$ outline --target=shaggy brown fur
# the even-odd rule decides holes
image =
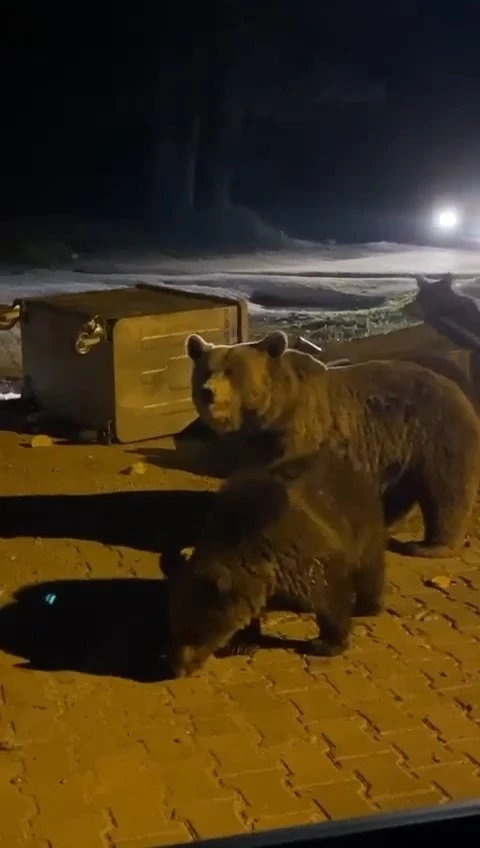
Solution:
[[[177,675],[185,675],[197,670],[214,651],[225,646],[238,631],[249,626],[258,638],[262,612],[270,608],[315,613],[321,637],[306,644],[307,652],[326,657],[339,653],[347,647],[352,614],[373,615],[381,610],[384,579],[385,533],[381,500],[367,477],[355,471],[349,460],[341,459],[323,447],[317,454],[279,462],[265,469],[255,469],[234,475],[220,491],[207,524],[191,558],[170,581],[170,623],[172,639],[172,668]]]
[[[421,506],[425,527],[424,543],[410,543],[404,551],[421,556],[446,556],[462,544],[480,481],[480,423],[472,405],[461,389],[450,380],[416,364],[402,361],[373,361],[331,369],[309,355],[288,349],[287,337],[281,332],[271,332],[260,342],[227,346],[213,346],[194,334],[187,340],[187,350],[193,362],[192,395],[199,414],[205,423],[219,433],[238,432],[248,436],[268,432],[277,441],[280,455],[288,457],[314,451],[321,444],[329,445],[337,454],[346,456],[374,482],[384,499],[387,525],[391,525],[416,503]]]
[[[413,362],[426,368],[451,380],[459,386],[469,399],[479,414],[480,412],[480,401],[473,381],[467,372],[454,361],[446,356],[436,355],[426,353],[424,354],[414,354],[410,356],[406,355],[396,357],[394,361],[402,361]],[[355,360],[349,360],[345,359],[326,363],[328,368],[355,364]]]

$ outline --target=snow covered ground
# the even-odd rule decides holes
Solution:
[[[343,338],[405,326],[405,321],[401,307],[416,291],[413,274],[421,273],[434,276],[449,271],[470,278],[459,283],[469,294],[480,297],[480,283],[474,279],[480,272],[480,250],[417,247],[382,242],[370,244],[345,246],[327,245],[304,245],[290,251],[193,258],[154,256],[133,260],[125,256],[111,260],[77,260],[69,269],[49,270],[0,268],[0,302],[9,303],[16,298],[57,292],[128,286],[140,281],[178,285],[190,291],[207,290],[246,298],[249,302],[252,332],[257,333],[271,326],[280,326],[302,332],[319,343],[336,338]]]

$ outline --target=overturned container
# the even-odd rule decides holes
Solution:
[[[191,293],[168,286],[139,283],[133,287],[27,298],[16,301],[4,316],[3,329],[10,329],[16,322],[20,322],[25,397],[32,400],[39,409],[85,429],[96,431],[100,441],[126,443],[177,434],[197,418],[191,397],[191,363],[185,351],[185,340],[190,333],[199,333],[209,342],[229,344],[248,340],[248,315],[246,302],[210,294]]]

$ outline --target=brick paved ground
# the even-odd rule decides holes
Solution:
[[[359,620],[347,655],[331,660],[307,659],[283,650],[262,650],[252,659],[240,657],[212,661],[202,676],[173,682],[139,682],[120,676],[82,673],[77,667],[43,671],[21,666],[27,652],[0,650],[0,845],[39,848],[143,848],[235,833],[460,800],[480,796],[480,541],[474,533],[461,559],[428,562],[389,556],[388,611],[376,620]],[[151,466],[143,477],[135,480],[119,473],[133,458],[120,448],[56,446],[34,450],[21,447],[26,441],[11,433],[0,433],[0,466],[3,494],[150,488],[203,487],[204,479]],[[70,578],[77,580],[159,578],[156,554],[90,541],[27,537],[0,540],[0,649],[5,646],[2,624],[13,590],[38,581]],[[312,631],[310,620],[288,617],[270,619],[271,629],[296,638]],[[442,587],[426,586],[426,580],[446,575]],[[86,614],[85,636],[93,623]],[[120,635],[116,650],[125,649]]]

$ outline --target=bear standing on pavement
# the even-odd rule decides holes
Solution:
[[[260,635],[260,618],[266,608],[315,613],[320,636],[307,643],[307,652],[321,656],[333,656],[347,648],[352,615],[375,615],[381,610],[383,596],[385,533],[382,503],[375,486],[345,458],[341,458],[325,447],[310,455],[276,462],[267,467],[238,472],[228,480],[218,494],[201,536],[190,559],[170,578],[169,616],[172,641],[171,664],[175,675],[184,676],[198,670],[213,652],[225,646],[239,630],[244,630],[241,636],[257,642]]]
[[[463,543],[480,482],[480,422],[471,403],[460,388],[450,380],[414,363],[402,361],[370,361],[349,366],[329,368],[308,354],[289,349],[286,334],[274,330],[258,342],[215,346],[194,334],[187,339],[187,351],[194,364],[192,378],[192,396],[201,420],[219,434],[236,433],[246,437],[269,434],[282,457],[296,456],[313,451],[323,444],[339,455],[348,457],[358,469],[366,473],[383,499],[386,524],[390,527],[416,503],[420,504],[425,528],[424,542],[404,545],[405,552],[419,556],[448,556]]]

